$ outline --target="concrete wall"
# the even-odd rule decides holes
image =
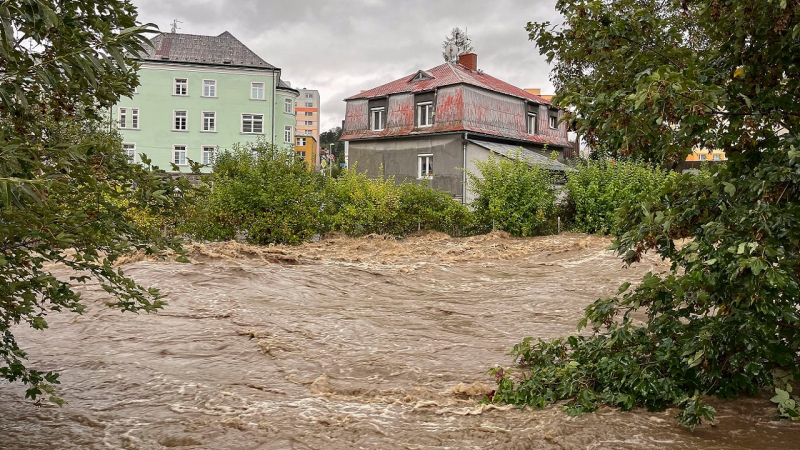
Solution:
[[[385,177],[394,176],[396,181],[413,180],[419,183],[426,181],[432,188],[448,192],[457,197],[462,195],[462,175],[463,160],[462,133],[436,136],[419,136],[399,139],[364,141],[350,141],[348,147],[348,162],[350,167],[356,166],[359,172],[367,172],[369,176],[377,177],[382,165]],[[418,156],[422,154],[433,154],[433,177],[429,180],[418,179]]]

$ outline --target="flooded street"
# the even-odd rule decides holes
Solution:
[[[191,264],[133,259],[122,267],[140,283],[161,288],[170,305],[158,314],[127,315],[103,306],[108,297],[97,284],[80,288],[90,309],[84,316],[65,314],[48,317],[51,329],[41,332],[19,328],[15,331],[34,368],[61,371],[61,396],[69,403],[63,407],[33,407],[20,385],[0,384],[0,449],[444,449],[785,449],[800,446],[800,424],[776,420],[776,410],[764,397],[717,403],[718,426],[702,425],[694,434],[675,424],[676,409],[653,414],[639,409],[629,414],[609,409],[576,418],[567,417],[558,406],[533,411],[479,403],[494,385],[486,371],[494,365],[510,366],[509,348],[526,336],[553,337],[572,333],[584,307],[599,296],[614,294],[621,283],[668,267],[654,258],[627,270],[607,248],[608,240],[579,234],[520,240],[498,233],[460,240],[433,233],[398,241],[375,236],[358,239],[336,237],[298,247],[257,248],[235,243],[196,245],[190,250]]]

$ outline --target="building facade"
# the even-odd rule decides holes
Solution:
[[[312,135],[302,135],[298,134],[295,138],[295,153],[308,164],[309,168],[313,170],[317,167],[319,159],[318,143]]]
[[[133,162],[141,162],[144,154],[154,165],[171,172],[173,162],[183,172],[189,171],[189,160],[208,165],[212,164],[216,153],[231,148],[234,143],[251,143],[260,138],[276,145],[293,149],[295,133],[295,105],[299,92],[281,79],[281,70],[263,60],[227,31],[217,36],[206,36],[172,33],[161,34],[152,39],[153,47],[140,57],[140,85],[131,98],[123,98],[110,111],[112,122],[116,124],[123,138],[123,146]]]
[[[320,98],[319,91],[307,89],[298,89],[299,93],[296,106],[296,134],[299,136],[312,136],[317,143],[319,142],[320,128]],[[313,166],[315,167],[320,165],[318,152]]]
[[[447,63],[426,71],[418,72],[347,98],[346,114],[342,139],[345,143],[345,159],[347,164],[374,176],[382,169],[385,176],[394,176],[396,181],[413,180],[427,183],[433,188],[445,191],[466,203],[473,200],[466,173],[478,173],[475,162],[488,160],[491,155],[506,157],[523,157],[527,160],[544,164],[551,170],[563,172],[570,169],[562,163],[548,159],[550,152],[556,152],[560,161],[564,161],[564,150],[573,148],[568,139],[566,125],[561,121],[564,112],[554,107],[549,100],[490,76],[477,68],[477,54],[461,55],[457,64]]]

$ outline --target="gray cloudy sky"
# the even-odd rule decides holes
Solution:
[[[424,69],[428,69],[443,63],[441,44],[453,27],[466,28],[478,57],[478,66],[487,73],[521,88],[542,88],[542,93],[552,93],[547,64],[524,29],[528,21],[560,22],[560,17],[554,8],[555,0],[339,0],[268,1],[258,0],[193,0],[178,2],[159,0],[132,0],[139,7],[139,21],[155,23],[161,30],[169,31],[173,18],[181,21],[179,33],[217,35],[227,30],[266,61],[282,69],[282,79],[290,81],[294,87],[320,90],[322,104],[321,132],[340,125],[344,117],[344,98]]]

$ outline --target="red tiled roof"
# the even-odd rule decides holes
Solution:
[[[428,91],[441,87],[458,84],[467,84],[521,98],[528,99],[537,103],[549,105],[551,102],[540,96],[532,94],[520,88],[514,86],[480,71],[473,71],[460,64],[445,63],[422,73],[434,77],[430,79],[425,79],[415,82],[411,81],[419,72],[407,76],[375,88],[360,93],[347,98],[344,100],[366,99],[384,97],[392,94],[405,93],[412,93]]]

